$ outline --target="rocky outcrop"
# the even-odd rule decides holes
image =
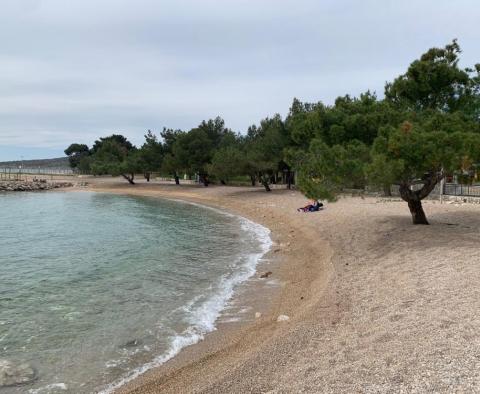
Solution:
[[[69,182],[38,182],[16,181],[0,181],[0,191],[31,191],[48,190],[60,188],[71,187],[74,185]]]
[[[27,363],[16,364],[11,361],[3,359],[0,359],[0,387],[13,386],[25,384],[32,382],[36,379],[36,375],[35,371],[31,365]]]

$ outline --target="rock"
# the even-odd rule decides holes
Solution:
[[[261,317],[263,315],[259,312],[256,312],[255,315],[256,320],[257,319]]]
[[[270,271],[266,272],[265,272],[260,275],[260,278],[268,278],[271,274],[272,276],[272,272]]]
[[[280,249],[274,249],[273,252],[276,253],[280,252]]]
[[[142,344],[142,341],[138,339],[134,339],[127,342],[122,346],[127,348],[131,347],[136,347]]]
[[[65,182],[45,183],[41,183],[36,181],[32,182],[26,181],[0,181],[0,191],[28,191],[47,190],[66,187],[70,187],[74,185],[69,182]]]
[[[27,363],[24,363],[16,365],[11,361],[3,359],[0,359],[0,387],[12,386],[25,384],[33,382],[36,378],[36,374],[35,371],[31,365]]]
[[[277,322],[282,322],[290,320],[289,316],[285,315],[279,315],[277,318]]]

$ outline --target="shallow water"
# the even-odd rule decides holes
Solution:
[[[256,263],[269,247],[268,230],[244,219],[215,210],[190,204],[164,200],[86,192],[76,193],[51,192],[47,193],[17,193],[0,195],[1,220],[0,227],[0,358],[18,363],[29,362],[37,371],[37,381],[26,386],[0,388],[0,393],[47,393],[66,392],[85,393],[110,390],[118,384],[174,356],[182,347],[196,342],[215,327],[215,322],[237,284],[247,279],[254,273]]]

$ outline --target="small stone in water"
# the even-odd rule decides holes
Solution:
[[[129,341],[126,343],[125,343],[124,347],[135,347],[141,344],[141,341],[139,339],[135,339],[130,341]]]
[[[12,386],[26,384],[31,382],[36,379],[36,374],[34,370],[28,363],[24,363],[16,365],[11,361],[7,360],[0,360],[0,387]]]

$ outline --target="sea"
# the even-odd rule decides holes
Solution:
[[[217,322],[230,301],[237,287],[254,275],[257,264],[271,246],[269,230],[244,218],[215,209],[194,204],[157,198],[122,196],[108,193],[60,192],[25,192],[0,194],[0,383],[7,369],[27,381],[20,386],[0,386],[0,394],[27,393],[110,393],[118,387],[148,370],[164,363],[180,352],[182,348],[202,340],[206,334],[216,329]]]

